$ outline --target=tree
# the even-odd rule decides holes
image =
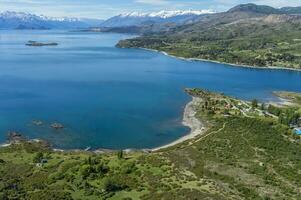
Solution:
[[[263,102],[261,105],[261,110],[265,110],[265,104]]]
[[[209,105],[208,101],[205,101],[205,109],[208,109],[208,105]]]
[[[117,155],[118,159],[122,159],[123,157],[123,151],[121,150],[119,151],[118,151]]]
[[[90,166],[91,165],[94,163],[92,163],[92,159],[91,156],[89,156],[87,162]]]
[[[252,107],[253,109],[258,107],[258,103],[257,99],[253,99],[252,102]]]

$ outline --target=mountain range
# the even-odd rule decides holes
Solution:
[[[209,10],[187,10],[181,11],[163,11],[148,13],[144,13],[134,12],[122,14],[112,17],[106,20],[93,19],[77,18],[69,18],[65,17],[59,18],[53,17],[49,17],[42,15],[37,15],[28,13],[7,11],[0,14],[0,29],[86,29],[92,27],[112,28],[129,27],[139,27],[151,25],[155,24],[158,25],[166,24],[170,23],[174,25],[180,25],[194,22],[198,20],[200,16],[207,14],[214,13]]]
[[[118,15],[108,19],[98,26],[98,27],[91,29],[92,31],[125,33],[140,34],[150,34],[166,32],[169,33],[182,27],[192,27],[200,25],[204,28],[206,27],[215,25],[219,23],[226,23],[238,20],[265,16],[273,14],[282,15],[297,15],[301,14],[301,7],[285,7],[277,9],[269,6],[250,4],[242,4],[232,8],[226,12],[215,13],[215,12],[208,10],[195,11],[191,10],[183,11],[163,11],[151,13],[140,13],[136,12]]]
[[[0,29],[68,29],[87,28],[92,26],[96,26],[102,23],[104,21],[102,20],[95,19],[73,18],[66,18],[68,17],[59,18],[49,17],[41,15],[37,15],[21,12],[12,12],[8,11],[6,12],[0,13]]]
[[[103,27],[122,27],[139,26],[143,26],[152,24],[156,24],[173,23],[178,25],[187,23],[191,23],[197,21],[199,17],[205,14],[210,14],[215,12],[208,10],[188,10],[180,11],[182,10],[172,11],[162,11],[149,13],[143,13],[135,12],[117,15],[103,22],[100,26]]]
[[[106,20],[79,18],[73,18],[61,17],[63,18],[50,17],[21,12],[15,12],[7,11],[0,14],[0,29],[86,29],[92,27],[100,29],[104,32],[113,32],[144,33],[149,33],[165,31],[169,31],[177,26],[193,24],[197,23],[209,17],[210,18],[220,15],[224,13],[216,13],[210,10],[183,10],[167,11],[163,10],[163,11],[148,13],[144,13],[134,12],[122,14],[112,17]],[[227,13],[245,13],[246,18],[252,13],[252,18],[256,12],[257,17],[267,14],[301,14],[301,7],[284,7],[279,9],[268,6],[255,6],[255,4],[243,4],[230,9]],[[230,21],[234,17],[230,15],[230,19],[225,19],[222,21]]]

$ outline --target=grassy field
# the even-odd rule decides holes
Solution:
[[[92,199],[122,199],[126,200],[135,199],[175,199],[179,200],[196,199],[301,199],[301,140],[280,116],[287,116],[289,124],[301,122],[294,119],[289,111],[293,110],[294,116],[299,114],[300,103],[293,106],[273,107],[253,101],[247,102],[202,90],[187,90],[188,94],[204,99],[198,107],[196,116],[207,122],[208,131],[203,135],[170,148],[151,153],[135,152],[128,153],[120,152],[98,154],[91,152],[55,152],[39,143],[27,142],[0,148],[0,199]]]

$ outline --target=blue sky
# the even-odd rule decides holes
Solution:
[[[224,11],[238,4],[251,2],[263,5],[268,5],[276,7],[291,6],[301,6],[301,0],[0,0],[0,12],[9,10],[12,11],[19,11],[52,16],[88,17],[91,18],[100,18],[104,19],[117,14],[135,11],[144,12],[148,12],[162,10],[177,10],[192,9],[196,10],[203,9],[210,9],[216,11]]]

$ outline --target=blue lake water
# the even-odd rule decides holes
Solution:
[[[79,33],[63,31],[1,31],[0,32],[0,143],[6,140],[8,131],[19,131],[29,138],[40,138],[50,141],[55,147],[64,149],[85,148],[89,146],[93,148],[111,148],[115,149],[128,148],[147,148],[156,147],[170,142],[188,133],[189,129],[181,124],[183,111],[186,103],[190,101],[190,97],[183,92],[185,87],[197,87],[225,93],[225,94],[245,99],[257,98],[263,101],[273,100],[272,91],[279,90],[284,90],[301,92],[301,73],[283,70],[267,70],[232,67],[228,65],[205,62],[195,62],[176,59],[157,53],[144,50],[130,49],[119,49],[114,47],[118,40],[131,37],[127,35],[92,33]],[[42,42],[59,42],[59,47],[28,47],[24,44],[29,40],[34,40]],[[52,122],[60,122],[66,127],[62,130],[54,130],[49,127]],[[38,127],[32,124],[32,120],[42,120],[45,124]]]

